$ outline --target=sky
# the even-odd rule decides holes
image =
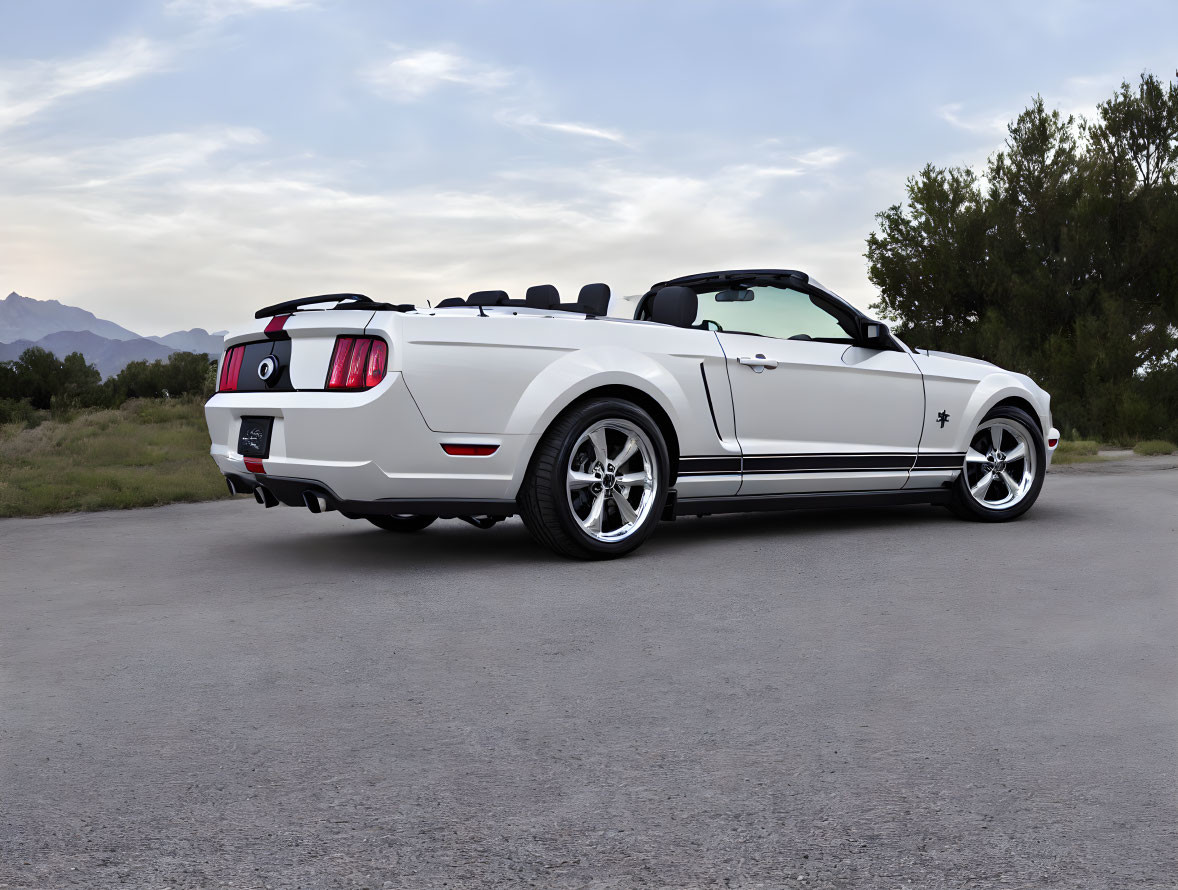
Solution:
[[[586,281],[606,281],[617,294],[641,293],[658,280],[714,269],[775,267],[804,270],[863,309],[876,299],[863,255],[876,213],[904,199],[905,179],[926,164],[976,166],[1002,146],[1006,124],[1038,94],[1065,112],[1092,117],[1097,103],[1147,70],[1169,80],[1178,66],[1178,3],[792,2],[788,0],[510,0],[354,0],[161,0],[157,2],[0,0],[0,292],[69,302],[144,334],[239,326],[264,304],[321,292],[360,292],[385,301],[418,303],[500,287],[521,298],[527,285],[553,282],[569,300]]]

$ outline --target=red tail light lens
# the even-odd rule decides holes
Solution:
[[[386,374],[388,351],[387,344],[381,339],[369,337],[339,337],[336,342],[325,389],[361,390],[373,387],[382,381]]]
[[[238,384],[241,365],[244,352],[244,346],[235,346],[228,350],[223,360],[219,387],[219,391],[226,392],[236,391]]]
[[[326,388],[331,389],[343,388],[346,379],[348,362],[354,338],[338,337],[336,343]]]
[[[357,339],[353,345],[345,386],[349,389],[359,388],[364,385],[364,372],[367,358],[371,345],[371,340],[365,339]]]
[[[365,378],[365,386],[370,387],[374,386],[383,380],[386,374],[387,358],[387,344],[381,340],[373,340],[369,355]]]

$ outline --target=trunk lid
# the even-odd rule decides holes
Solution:
[[[327,311],[303,311],[266,320],[264,329],[235,333],[226,337],[225,348],[243,346],[236,392],[324,390],[337,337],[363,334],[374,313],[370,311]]]

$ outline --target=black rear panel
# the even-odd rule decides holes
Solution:
[[[237,391],[244,392],[269,391],[293,391],[290,379],[289,369],[291,350],[291,342],[288,338],[281,340],[270,340],[246,344],[238,378]],[[266,381],[261,378],[259,370],[264,359],[270,355],[274,356],[277,366]]]

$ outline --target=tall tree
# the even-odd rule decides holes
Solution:
[[[967,353],[1028,373],[1054,394],[1053,408],[1061,426],[1106,438],[1178,433],[1178,88],[1145,74],[1135,89],[1127,83],[1099,109],[1095,122],[1080,124],[1047,108],[1040,96],[1009,126],[1005,145],[986,164],[984,191],[972,170],[928,166],[907,181],[907,205],[895,205],[877,215],[879,229],[867,238],[869,273],[881,294],[874,308],[914,345]]]

